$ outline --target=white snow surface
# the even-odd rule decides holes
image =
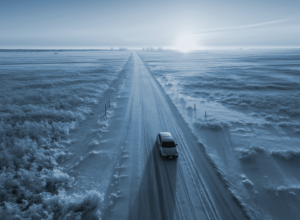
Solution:
[[[300,164],[299,125],[300,52],[296,50],[267,51],[206,51],[186,54],[172,51],[156,52],[98,51],[26,52],[0,53],[0,219],[177,219],[297,219],[299,215],[300,177],[298,170]],[[179,155],[178,160],[161,160],[155,141],[157,132],[170,131],[178,145]],[[104,114],[105,103],[108,110]]]
[[[245,219],[244,213],[233,199],[233,195],[228,191],[206,157],[202,150],[202,146],[191,132],[176,108],[140,58],[137,53],[132,53],[121,73],[119,80],[111,85],[110,92],[105,93],[99,106],[93,109],[94,114],[90,115],[75,129],[70,132],[66,147],[72,154],[69,159],[60,164],[66,173],[74,179],[72,186],[65,191],[66,196],[85,195],[86,191],[91,192],[98,191],[103,198],[93,210],[89,209],[88,213],[95,212],[93,218],[110,219],[221,219]],[[164,161],[160,158],[157,146],[155,142],[157,133],[162,131],[170,131],[178,144],[180,156],[177,160]],[[99,114],[99,109],[103,108],[103,104],[108,102],[108,97],[111,97],[111,106],[108,110],[107,115]],[[90,219],[84,216],[83,219]]]
[[[55,53],[50,51],[38,52],[15,51],[15,52],[0,52],[0,219],[75,219],[86,218],[91,219],[100,217],[103,200],[103,191],[94,189],[68,194],[64,191],[72,187],[76,179],[62,167],[63,162],[75,157],[81,157],[77,162],[84,160],[84,156],[72,153],[70,149],[74,142],[79,142],[80,136],[70,140],[70,133],[75,130],[91,115],[95,114],[104,115],[103,95],[114,90],[109,86],[119,78],[120,73],[129,56],[130,52],[94,51],[63,51]],[[100,144],[96,141],[91,141],[91,145]],[[98,154],[95,150],[90,154]]]
[[[134,52],[128,63],[126,71],[126,80],[124,86],[120,91],[117,108],[115,108],[108,129],[107,143],[110,149],[114,149],[116,154],[114,171],[105,194],[103,214],[103,219],[161,219],[165,220],[170,219],[245,219],[245,214],[235,201],[237,197],[228,191],[203,152],[203,146],[191,132],[184,120],[165,92],[148,70],[138,54]],[[161,160],[156,141],[157,134],[163,131],[170,132],[178,145],[179,156],[177,160]],[[93,174],[94,178],[99,175],[92,168],[85,171]],[[99,173],[104,169],[99,166],[98,167]],[[86,179],[92,175],[84,174]],[[91,160],[91,166],[95,163]],[[94,159],[99,161],[100,157]],[[112,132],[118,135],[110,134]]]
[[[234,194],[238,195],[239,200],[252,219],[298,219],[300,214],[300,175],[299,171],[300,159],[299,133],[300,129],[300,49],[296,50],[269,50],[209,51],[182,53],[170,51],[158,52],[138,52],[150,71],[162,86],[193,132],[204,146],[208,154]]]

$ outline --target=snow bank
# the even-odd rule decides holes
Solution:
[[[249,212],[247,209],[247,206],[243,201],[239,195],[238,196],[234,189],[233,191],[232,185],[229,181],[227,177],[222,170],[218,165],[214,159],[214,155],[210,154],[207,149],[199,139],[198,142],[199,146],[208,160],[210,164],[216,172],[219,177],[223,182],[223,183],[229,191],[231,195],[231,196],[236,203],[241,209],[244,213],[244,214],[247,219],[251,219]],[[249,179],[249,182],[253,185],[251,181]],[[248,183],[248,181],[246,181],[246,186]]]
[[[243,161],[249,161],[253,159],[258,153],[260,153],[264,152],[264,149],[260,147],[250,147],[252,148],[244,149],[240,149],[239,152],[239,159]]]
[[[127,60],[129,53],[117,54],[111,53],[102,55],[98,53],[86,54],[74,54],[66,52],[65,57],[54,58],[46,53],[36,55],[29,53],[25,55],[12,53],[12,57],[1,59],[4,54],[0,54],[0,64],[6,64],[15,60],[22,60],[24,64],[6,65],[0,65],[0,195],[0,219],[79,219],[83,217],[87,219],[94,219],[99,217],[99,211],[103,198],[99,192],[91,191],[83,195],[74,195],[70,198],[64,194],[63,190],[71,187],[74,180],[59,167],[59,163],[69,158],[72,154],[66,151],[64,143],[71,144],[67,141],[69,132],[73,129],[91,113],[91,107],[98,102],[104,92],[109,89],[109,85],[113,80],[117,79],[118,73]],[[36,59],[36,63],[31,66],[32,59]],[[66,138],[64,142],[59,141]]]
[[[287,160],[299,159],[300,157],[300,150],[293,150],[289,149],[291,150],[275,150],[271,152],[273,153],[271,153],[273,156],[281,158]]]
[[[300,190],[300,189],[297,185],[296,187],[286,186],[272,187],[268,186],[267,188],[266,186],[266,190],[273,193],[277,196],[281,195],[282,196],[291,196],[295,198],[297,198],[297,194],[299,194]]]
[[[221,130],[227,127],[229,127],[229,122],[219,121],[214,118],[210,118],[206,120],[199,120],[194,122],[194,126],[195,126],[202,129],[207,129],[216,131]]]

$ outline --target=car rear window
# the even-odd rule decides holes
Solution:
[[[176,147],[175,143],[173,142],[163,142],[162,145],[163,148],[172,148]]]

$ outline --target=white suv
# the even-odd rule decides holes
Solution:
[[[172,136],[169,132],[161,132],[157,135],[157,139],[156,141],[160,151],[160,155],[162,159],[174,159],[178,157],[177,143],[176,145]]]

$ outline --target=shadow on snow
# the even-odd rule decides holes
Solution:
[[[160,157],[158,148],[155,144],[151,150],[151,151],[147,161],[137,195],[133,203],[133,206],[130,208],[127,219],[144,219],[142,220],[151,219],[162,219],[166,220],[170,219],[174,219],[175,205],[176,188],[177,170],[177,160],[162,160]]]

